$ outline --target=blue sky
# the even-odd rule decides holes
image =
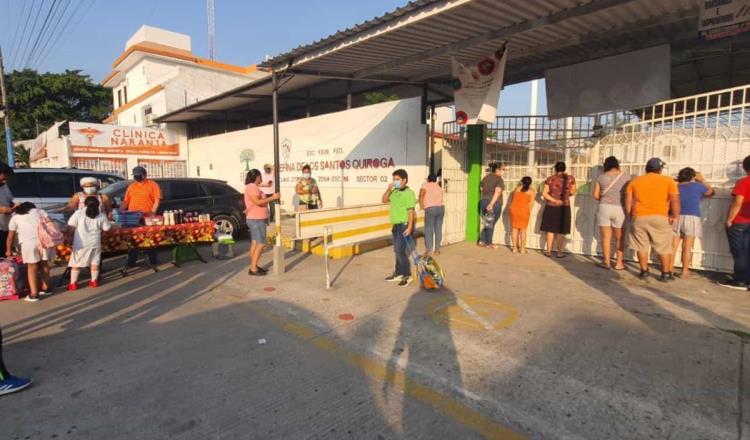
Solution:
[[[29,64],[43,71],[61,71],[67,69],[80,69],[98,82],[110,72],[112,62],[124,49],[125,42],[143,23],[190,35],[192,39],[192,51],[199,56],[207,56],[206,0],[131,0],[124,2],[109,0],[59,0],[59,11],[69,3],[68,12],[58,26],[60,30],[68,23],[67,16],[74,12],[65,32],[57,41],[49,40],[47,47],[48,56],[32,56]],[[280,0],[274,1],[240,0],[215,0],[216,42],[217,59],[231,64],[248,65],[260,62],[265,55],[275,55],[314,41],[402,6],[407,0]],[[44,4],[37,26],[40,27],[49,6],[54,0],[0,0],[0,36],[6,67],[19,68],[25,64],[38,32],[30,29],[40,4]],[[529,83],[508,87],[501,96],[499,112],[503,114],[529,114]],[[26,27],[28,11],[35,6]],[[28,37],[20,42],[24,28]],[[540,97],[544,94],[540,87]]]

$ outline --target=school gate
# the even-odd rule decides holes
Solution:
[[[660,102],[651,106],[631,111],[551,120],[543,116],[497,117],[495,124],[486,127],[482,149],[482,164],[484,169],[490,162],[503,162],[506,167],[506,190],[502,216],[495,230],[494,243],[510,245],[509,196],[523,176],[531,176],[537,193],[529,225],[527,247],[540,250],[544,244],[544,234],[539,231],[542,209],[541,186],[557,161],[565,161],[569,172],[576,178],[578,190],[572,201],[572,231],[568,238],[567,249],[575,254],[598,255],[600,251],[598,226],[594,223],[597,204],[592,197],[593,183],[601,172],[601,163],[606,156],[614,155],[620,160],[622,170],[632,175],[643,175],[646,159],[660,156],[667,164],[664,173],[674,177],[681,168],[690,166],[701,172],[717,191],[717,195],[702,202],[704,227],[703,238],[696,241],[692,263],[695,268],[730,272],[734,264],[726,240],[724,223],[730,202],[733,183],[744,174],[741,165],[742,159],[750,153],[750,118],[748,114],[750,85]],[[441,150],[446,196],[445,242],[465,241],[468,210],[479,211],[473,200],[467,202],[469,168],[466,128],[453,122],[445,124]],[[467,210],[462,217],[461,209]]]

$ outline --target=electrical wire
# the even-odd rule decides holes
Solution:
[[[24,61],[27,57],[30,46],[31,41],[36,32],[37,26],[40,22],[39,17],[44,6],[46,0],[41,0],[38,7],[31,27],[27,36],[22,39],[23,48],[17,53],[21,56],[18,60],[19,63],[17,67],[21,69],[25,68]],[[33,4],[32,9],[31,14],[33,14]]]
[[[68,17],[68,20],[64,23],[60,33],[60,37],[53,41],[52,45],[51,45],[47,55],[54,52],[56,49],[70,37],[69,29],[71,24],[74,24],[73,28],[77,28],[86,16],[91,8],[97,0],[90,0],[88,4],[81,8],[82,12],[78,14],[75,14],[75,8]],[[74,22],[72,21],[72,17],[76,16],[79,18]]]
[[[13,63],[9,62],[9,65],[15,66],[20,60],[19,53],[24,40],[24,36],[28,27],[29,22],[31,17],[36,0],[33,0],[33,3],[31,3],[31,7],[27,13],[26,17],[26,21],[23,27],[23,30],[18,41],[17,40],[18,45],[14,45],[11,50],[12,62]],[[19,24],[23,15],[23,11],[20,17],[19,15]],[[25,2],[24,6],[29,3]]]
[[[38,47],[40,42],[45,34],[48,28],[49,21],[53,11],[58,4],[58,0],[53,0],[43,22],[30,51],[27,56],[24,66],[29,67]]]
[[[57,19],[53,26],[49,36],[41,47],[39,54],[35,63],[32,63],[32,68],[38,70],[46,58],[49,54],[49,50],[54,43],[56,41],[61,37],[60,24],[66,13],[72,0],[68,0],[62,8],[62,12],[57,17]],[[71,16],[75,13],[74,12],[71,12]]]

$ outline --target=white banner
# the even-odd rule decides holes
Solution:
[[[558,68],[545,70],[548,116],[552,118],[586,115],[608,111],[634,109],[670,98],[671,58],[669,45],[663,45]]]
[[[460,124],[495,123],[497,107],[503,84],[507,55],[506,45],[493,55],[485,58],[473,65],[465,65],[452,58],[452,64],[454,96],[456,113],[456,121]]]
[[[704,38],[710,40],[734,36],[750,30],[750,0],[700,0],[699,23],[699,30]]]
[[[179,145],[176,137],[170,131],[152,128],[124,126],[79,122],[69,122],[71,150],[74,153],[87,153],[129,155],[146,155],[175,156],[179,155]]]

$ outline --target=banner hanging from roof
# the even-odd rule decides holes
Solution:
[[[79,122],[69,122],[71,150],[74,153],[94,153],[98,154],[175,156],[179,155],[179,145],[175,136],[169,131],[160,129]]]
[[[454,90],[454,98],[457,123],[462,124],[493,123],[495,122],[500,93],[503,85],[507,54],[507,46],[504,46],[492,55],[484,58],[475,64],[465,65],[452,58],[452,86]]]
[[[709,40],[732,37],[742,33],[750,31],[750,0],[701,0],[699,12],[699,32],[704,39]]]

